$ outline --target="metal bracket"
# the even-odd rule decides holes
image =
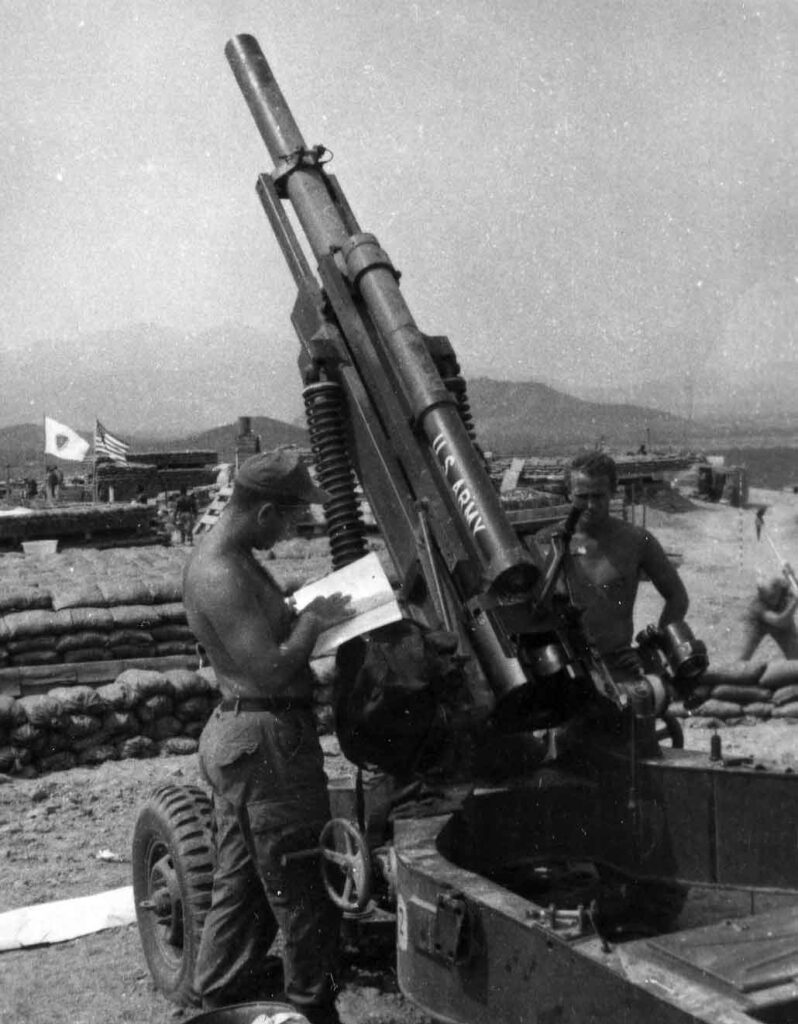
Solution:
[[[460,894],[438,893],[435,914],[431,931],[431,953],[441,959],[450,967],[467,962],[471,955],[467,905],[465,898]]]

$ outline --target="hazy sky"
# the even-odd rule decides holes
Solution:
[[[5,47],[0,74],[3,119],[0,342],[7,354],[49,336],[74,345],[87,333],[146,321],[193,332],[234,320],[263,330],[265,345],[295,346],[289,316],[295,291],[254,192],[256,175],[272,166],[222,53],[227,38],[240,31],[257,35],[308,143],[324,142],[336,155],[332,165],[364,230],[374,232],[403,274],[403,289],[421,329],[452,339],[466,374],[584,384],[697,368],[711,357],[721,367],[746,367],[761,352],[792,358],[798,313],[798,7],[793,2],[548,0],[408,2],[404,0],[239,0],[0,0]],[[298,412],[299,390],[285,401]]]

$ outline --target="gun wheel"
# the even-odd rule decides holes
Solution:
[[[359,830],[345,819],[336,818],[325,824],[320,837],[321,863],[322,876],[327,894],[334,904],[346,912],[358,913],[366,907],[371,897],[372,889],[372,876],[370,855],[365,839]]]
[[[659,718],[656,727],[656,737],[660,745],[669,747],[675,749],[684,749],[684,733],[681,723],[677,717],[670,712],[665,711]]]
[[[198,998],[193,986],[194,971],[203,924],[210,906],[214,864],[210,829],[211,811],[209,798],[198,787],[169,785],[157,788],[144,805],[135,824],[132,849],[133,886],[137,920],[143,951],[155,985],[167,998],[179,1004],[197,1005]]]

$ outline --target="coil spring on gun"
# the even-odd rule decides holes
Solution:
[[[459,373],[453,376],[444,377],[443,382],[446,387],[454,396],[456,400],[458,412],[470,439],[476,442],[476,433],[467,392],[467,385],[465,380]]]
[[[355,479],[346,445],[343,389],[335,381],[322,381],[305,386],[303,394],[310,440],[319,483],[331,496],[324,508],[328,529],[333,568],[338,569],[364,556],[367,552],[362,514],[356,492]]]

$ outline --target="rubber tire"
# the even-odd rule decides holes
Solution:
[[[134,829],[132,848],[133,889],[139,932],[144,954],[155,985],[168,999],[181,1005],[199,1005],[199,999],[193,985],[194,972],[204,920],[210,907],[214,865],[211,825],[211,802],[199,787],[165,784],[154,791],[140,811]],[[158,887],[159,869],[154,869],[159,862],[168,871],[172,887],[169,916],[160,919],[153,909],[142,906],[142,901],[150,899]]]

